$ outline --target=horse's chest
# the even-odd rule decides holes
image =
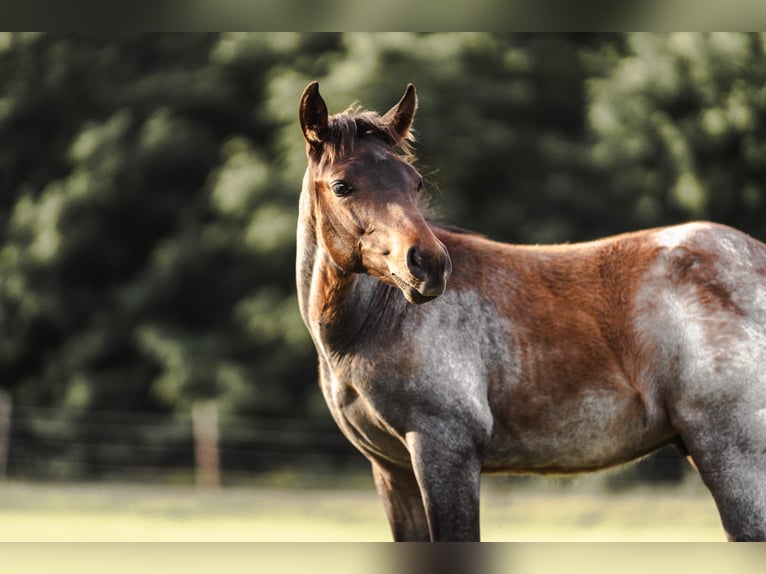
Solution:
[[[404,438],[385,417],[371,400],[360,391],[360,387],[354,384],[354,379],[341,372],[337,372],[327,367],[322,369],[321,380],[321,387],[330,412],[341,430],[350,442],[368,457],[388,460],[405,463],[410,460],[404,442]]]

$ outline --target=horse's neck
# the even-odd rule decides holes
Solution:
[[[392,311],[392,307],[401,307],[406,304],[398,290],[383,284],[370,276],[344,272],[333,263],[316,234],[315,219],[309,197],[304,193],[301,198],[297,238],[296,279],[300,309],[304,321],[316,343],[332,353],[343,353],[356,343],[380,333],[372,327],[378,325],[380,319]]]

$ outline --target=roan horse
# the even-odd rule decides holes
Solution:
[[[369,460],[395,540],[479,540],[480,473],[576,473],[622,464],[671,443],[690,456],[714,498],[729,540],[766,540],[766,246],[734,229],[710,223],[694,223],[621,235],[587,243],[556,246],[518,246],[494,242],[478,235],[429,223],[419,210],[417,197],[423,180],[410,161],[410,130],[416,107],[415,89],[409,85],[400,101],[385,114],[347,111],[330,117],[315,81],[305,88],[298,112],[309,163],[303,180],[297,238],[297,285],[301,312],[318,352],[321,390],[341,431]]]

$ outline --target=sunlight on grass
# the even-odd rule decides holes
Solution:
[[[295,490],[271,488],[232,488],[210,493],[189,488],[130,485],[52,485],[9,483],[0,485],[0,541],[389,541],[390,535],[381,504],[372,489],[324,490]],[[485,541],[724,541],[724,536],[712,499],[700,489],[640,490],[619,494],[603,494],[585,487],[559,488],[547,483],[539,487],[512,487],[499,482],[486,483],[482,498],[482,533]]]

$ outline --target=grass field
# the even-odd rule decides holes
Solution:
[[[0,541],[260,541],[389,541],[390,536],[381,505],[372,488],[290,489],[269,487],[225,488],[219,491],[202,491],[189,487],[143,485],[88,484],[80,485],[9,483],[0,483]],[[712,499],[703,488],[693,485],[670,490],[636,490],[618,494],[605,494],[585,481],[564,488],[549,480],[533,486],[514,487],[493,478],[482,484],[482,539],[489,541],[719,541],[725,540]]]

